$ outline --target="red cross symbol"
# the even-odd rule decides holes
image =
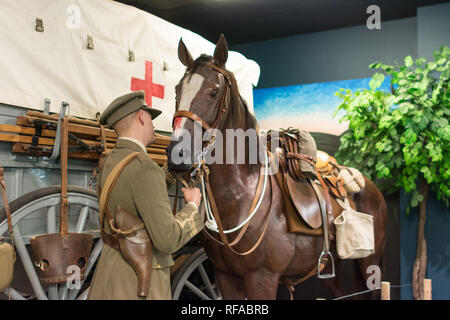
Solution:
[[[145,99],[148,106],[152,107],[152,96],[162,99],[164,98],[164,86],[162,85],[153,83],[152,68],[152,62],[148,61],[145,61],[145,80],[133,77],[132,76],[131,83],[131,90],[134,91],[145,90]]]

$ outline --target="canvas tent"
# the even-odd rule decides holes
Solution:
[[[0,20],[2,24],[0,31],[1,54],[0,63],[0,102],[21,107],[43,110],[46,97],[51,101],[50,112],[59,112],[62,100],[70,103],[70,115],[94,119],[96,112],[102,112],[113,99],[122,94],[139,89],[146,90],[147,102],[150,106],[163,110],[163,114],[154,121],[158,130],[171,131],[171,121],[175,106],[175,86],[184,74],[185,68],[179,61],[177,55],[178,41],[182,38],[194,58],[203,53],[212,55],[215,45],[200,36],[134,7],[107,0],[18,0],[14,1],[0,0]],[[230,51],[226,67],[235,74],[241,94],[253,111],[253,100],[252,89],[258,82],[260,70],[258,65],[237,52]],[[43,32],[38,32],[40,25],[42,20]]]

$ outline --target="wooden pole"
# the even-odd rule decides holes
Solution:
[[[424,279],[424,295],[423,300],[432,300],[432,290],[431,279]]]
[[[390,283],[385,281],[382,281],[381,284],[381,300],[391,300],[390,297]]]

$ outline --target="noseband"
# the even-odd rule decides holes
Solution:
[[[173,117],[173,121],[178,117],[182,117],[190,119],[201,124],[202,127],[206,130],[214,129],[218,129],[218,126],[221,120],[223,115],[228,109],[228,105],[226,99],[231,87],[231,83],[226,71],[213,63],[214,62],[207,62],[202,64],[209,67],[223,75],[226,82],[225,85],[226,85],[219,104],[219,111],[218,115],[216,119],[211,126],[206,123],[201,117],[190,111],[182,110],[176,111]],[[172,126],[173,128],[173,122]]]

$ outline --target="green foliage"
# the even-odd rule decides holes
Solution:
[[[425,180],[437,194],[438,199],[442,199],[448,207],[450,192],[449,184],[450,178],[450,126],[448,121],[450,113],[450,92],[449,88],[450,68],[450,49],[444,45],[440,50],[435,52],[433,62],[428,62],[423,58],[415,60],[410,56],[405,57],[403,65],[387,65],[380,62],[373,63],[369,67],[375,69],[382,69],[385,74],[391,76],[391,93],[375,90],[383,83],[385,76],[381,73],[375,73],[370,82],[370,89],[353,92],[342,89],[335,94],[343,100],[334,113],[344,109],[345,114],[339,121],[348,121],[349,129],[341,138],[341,145],[336,157],[343,165],[356,167],[381,187],[389,192],[401,188],[411,195],[410,205],[415,207],[424,199],[418,191],[418,183]]]

